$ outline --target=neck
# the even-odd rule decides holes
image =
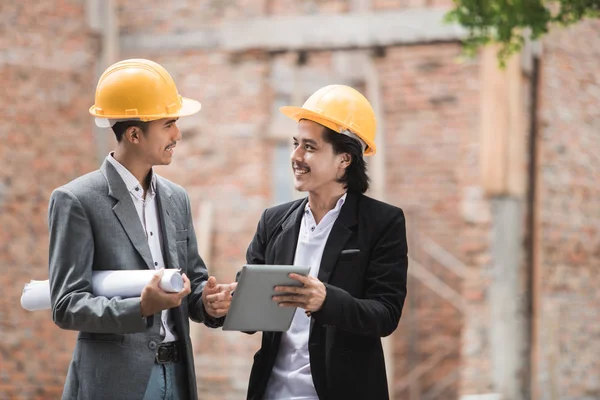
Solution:
[[[309,206],[317,224],[321,221],[321,220],[330,210],[334,209],[340,198],[348,191],[340,185],[338,185],[330,190],[326,190],[311,192],[309,192],[308,197]]]
[[[136,157],[125,149],[121,147],[117,147],[112,156],[127,169],[140,183],[144,191],[144,196],[148,189],[149,185],[148,179],[152,166],[144,162],[142,162]]]

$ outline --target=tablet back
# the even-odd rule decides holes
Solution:
[[[246,331],[287,331],[290,327],[296,308],[292,307],[279,307],[277,303],[272,300],[273,296],[277,294],[273,289],[277,286],[302,286],[299,282],[289,278],[290,272],[306,276],[311,268],[305,267],[282,265],[245,265],[242,269],[229,311],[224,323],[223,330]]]

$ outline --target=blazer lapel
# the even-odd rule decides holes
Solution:
[[[109,162],[105,160],[100,169],[105,176],[109,186],[109,195],[117,200],[117,202],[112,209],[128,236],[132,244],[145,262],[149,269],[153,269],[153,262],[146,236],[144,232],[135,207],[125,184],[116,170]]]
[[[321,261],[318,277],[322,282],[327,283],[336,265],[340,254],[352,233],[351,228],[357,224],[357,209],[358,195],[348,192],[347,196],[339,215],[333,226],[325,246]]]
[[[273,247],[276,250],[275,263],[282,265],[293,265],[299,234],[300,226],[307,201],[307,199],[301,202],[299,206],[289,214],[282,224],[282,232],[279,237],[280,242]]]
[[[173,204],[171,198],[172,193],[168,186],[161,183],[161,179],[157,177],[157,205],[159,212],[159,216],[162,229],[163,253],[166,258],[166,267],[169,268],[179,269],[177,250],[175,241],[176,233],[176,227],[173,221],[174,214]]]

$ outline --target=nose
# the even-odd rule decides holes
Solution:
[[[176,141],[180,141],[182,138],[182,134],[179,128],[175,122],[174,127],[175,135],[174,140]]]
[[[298,147],[294,148],[291,154],[291,161],[294,162],[301,162],[303,159],[303,154],[304,156],[303,150],[301,146],[296,146]]]

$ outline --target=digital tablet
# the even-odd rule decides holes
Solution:
[[[305,276],[311,271],[309,267],[282,265],[245,265],[242,269],[239,277],[238,284],[231,302],[230,308],[225,320],[222,330],[243,331],[286,331],[290,328],[296,307],[281,307],[271,298],[275,295],[280,294],[273,289],[277,286],[303,286],[300,282],[289,278],[290,272]]]

